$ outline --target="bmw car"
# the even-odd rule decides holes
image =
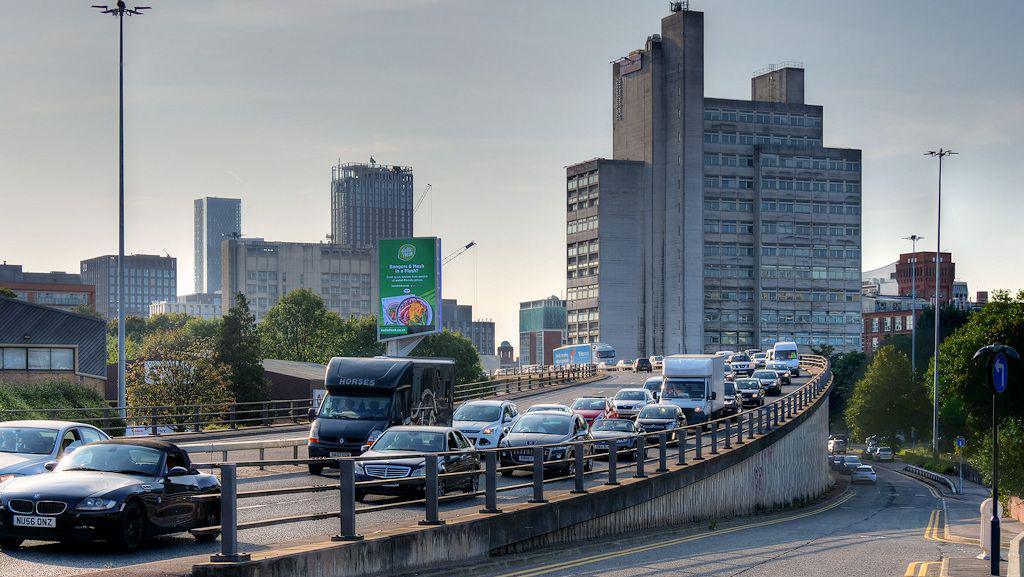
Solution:
[[[0,485],[0,546],[7,549],[18,548],[24,540],[43,541],[106,540],[125,552],[137,549],[147,538],[219,525],[220,497],[194,499],[202,495],[220,495],[219,481],[213,475],[201,473],[193,468],[186,452],[166,441],[134,439],[116,439],[101,441],[80,447],[57,462],[51,461],[45,465],[51,473],[12,479]],[[202,541],[217,539],[217,533],[204,533],[195,537]]]
[[[49,420],[25,420],[0,423],[0,483],[15,477],[40,474],[47,471],[44,467],[47,462],[58,460],[65,454],[84,444],[107,439],[108,435],[93,426],[81,423]]]

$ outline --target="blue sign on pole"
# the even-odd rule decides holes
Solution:
[[[1001,352],[996,354],[992,363],[992,382],[994,390],[998,393],[1003,393],[1006,389],[1008,382],[1008,364],[1006,356]]]
[[[956,445],[958,448],[962,448],[965,446],[966,442],[965,437],[961,436],[957,436],[959,437],[956,437]]]

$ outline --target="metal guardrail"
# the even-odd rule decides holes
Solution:
[[[906,465],[903,470],[915,476],[921,477],[945,484],[950,490],[951,494],[957,494],[959,493],[954,482],[945,476],[913,465]]]
[[[0,410],[0,421],[17,420],[42,415],[48,418],[71,420],[92,425],[114,436],[127,435],[158,435],[183,432],[201,433],[212,428],[235,428],[289,423],[306,423],[313,399],[307,398],[221,404],[200,404],[133,406],[127,407],[127,418],[121,419],[118,406],[90,408],[86,407],[55,409],[12,409]],[[595,367],[576,367],[545,372],[514,375],[481,382],[467,383],[455,386],[454,402],[500,394],[509,394],[592,377],[596,375]]]
[[[438,504],[457,497],[451,496],[439,497],[439,484],[448,479],[470,477],[470,496],[484,498],[483,514],[501,514],[496,495],[503,491],[531,488],[531,503],[545,503],[545,484],[572,479],[575,493],[587,493],[587,478],[604,474],[606,485],[619,485],[620,456],[633,456],[633,477],[647,477],[650,465],[657,464],[652,473],[668,473],[670,457],[674,457],[676,465],[687,465],[687,459],[702,460],[734,445],[742,445],[770,432],[798,415],[827,392],[832,379],[823,379],[829,362],[821,356],[802,355],[801,365],[822,369],[801,387],[765,405],[731,416],[667,431],[651,432],[597,440],[581,440],[519,448],[476,449],[473,453],[482,458],[484,469],[470,472],[440,473],[440,465],[454,455],[465,455],[466,451],[426,453],[402,457],[421,456],[425,461],[424,475],[356,482],[355,470],[366,462],[393,460],[394,457],[348,457],[337,459],[299,459],[237,463],[208,463],[195,466],[221,469],[221,495],[207,495],[196,499],[220,499],[222,525],[194,530],[198,534],[222,533],[222,552],[211,557],[211,561],[239,560],[237,531],[244,529],[335,517],[339,519],[339,533],[332,538],[339,541],[361,540],[356,521],[358,514],[422,504],[424,508],[423,526],[443,524]],[[238,492],[237,468],[279,465],[300,465],[334,463],[340,471],[337,486],[319,485]],[[237,518],[238,500],[287,494],[334,491],[339,491],[339,510],[238,523]],[[424,499],[357,507],[356,494],[376,486],[396,484],[423,485]],[[530,481],[498,487],[498,474],[510,475],[516,471],[530,472]],[[598,443],[607,444],[607,470],[594,471],[592,466],[598,455],[592,452]],[[522,463],[511,459],[513,450],[532,450],[532,463]],[[481,476],[484,480],[483,490],[478,490]],[[621,440],[630,445],[620,450]],[[651,450],[656,451],[656,457],[648,458]],[[502,466],[501,461],[514,463]]]

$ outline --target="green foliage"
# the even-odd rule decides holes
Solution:
[[[132,364],[127,375],[128,407],[159,406],[167,407],[157,412],[159,425],[173,426],[187,419],[171,415],[192,413],[188,405],[214,405],[212,412],[226,409],[232,401],[230,374],[229,368],[215,359],[212,353],[213,342],[193,339],[180,328],[152,334],[147,339],[143,347],[146,359],[156,361],[147,368],[145,363],[139,362]],[[150,415],[147,410],[138,416]]]
[[[957,474],[957,463],[950,459],[942,456],[936,458],[932,456],[930,448],[918,448],[905,450],[900,453],[902,460],[908,464],[923,468],[941,474]]]
[[[934,353],[934,307],[926,307],[919,313],[916,329],[916,366],[920,377],[926,370],[929,362]],[[951,305],[944,305],[941,310],[940,321],[940,345],[961,326],[967,324],[971,317],[972,311],[961,309]],[[884,340],[883,345],[892,345],[910,358],[912,351],[912,340],[911,335],[892,335]]]
[[[823,344],[819,345],[812,345],[811,350],[812,354],[820,356],[827,358],[832,358],[834,351],[834,346],[827,344]]]
[[[914,432],[922,432],[927,425],[930,412],[925,390],[911,379],[909,358],[891,346],[884,346],[877,351],[863,378],[856,383],[845,412],[846,421],[853,438],[860,439],[875,434],[894,446],[900,445],[897,437],[901,435],[906,439],[912,438]]]
[[[335,330],[335,336],[332,340],[332,356],[370,357],[385,354],[386,349],[385,344],[377,341],[377,322],[376,317],[353,317],[340,321]]]
[[[238,293],[235,300],[236,304],[229,309],[220,326],[220,330],[216,340],[216,359],[229,368],[232,393],[237,402],[250,402],[268,400],[270,396],[270,384],[264,373],[261,361],[259,335],[254,315],[251,312],[246,298],[243,293]]]
[[[1000,491],[1004,501],[1009,495],[1024,496],[1024,437],[1024,422],[1019,416],[1005,418],[999,425],[999,451]],[[991,483],[992,462],[991,453],[991,431],[980,438],[979,449],[973,453],[970,462],[982,473],[984,480],[987,484]]]
[[[0,296],[10,298],[18,298],[18,294],[9,288],[5,287],[0,287]]]
[[[70,311],[78,314],[95,318],[101,320],[104,318],[91,306],[84,304],[75,306]]]
[[[866,355],[860,352],[846,352],[831,355],[830,361],[834,382],[834,387],[830,399],[830,420],[834,431],[845,427],[844,413],[849,400],[853,393],[854,386],[863,376],[866,369],[868,360]]]
[[[125,352],[126,360],[129,361],[139,358],[142,353],[142,344],[140,340],[135,338],[126,338],[125,343]],[[107,349],[107,360],[108,364],[116,364],[118,361],[118,340],[115,332],[114,336],[108,333],[106,341]]]
[[[190,317],[183,326],[184,331],[195,338],[200,339],[213,339],[217,337],[221,329],[222,320],[218,319],[209,320],[198,317]]]
[[[449,358],[455,361],[456,384],[461,384],[485,380],[485,375],[481,366],[479,356],[471,341],[460,334],[446,330],[440,333],[429,335],[412,351],[411,356],[438,358]]]
[[[321,297],[309,289],[298,289],[289,292],[268,310],[259,326],[260,341],[263,358],[269,358],[296,361],[326,363],[332,356],[332,343],[342,322],[339,316],[327,310]]]
[[[91,388],[74,382],[57,380],[53,381],[26,383],[7,382],[0,380],[0,411],[16,410],[20,412],[3,414],[0,420],[29,419],[55,419],[84,421],[109,431],[123,429],[125,423],[114,416],[115,412],[107,410],[109,406],[102,396]],[[61,409],[57,412],[45,412],[38,409]],[[71,411],[72,407],[86,409],[81,411]]]

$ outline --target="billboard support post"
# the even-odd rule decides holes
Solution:
[[[386,342],[386,354],[390,357],[407,357],[412,351],[425,337],[425,335],[416,335],[407,338],[391,339]]]
[[[379,341],[386,343],[387,355],[393,357],[407,357],[426,336],[441,332],[442,324],[441,271],[442,267],[440,239],[436,237],[417,237],[416,238],[382,239],[378,242],[379,279],[377,296],[378,310],[377,336]]]

